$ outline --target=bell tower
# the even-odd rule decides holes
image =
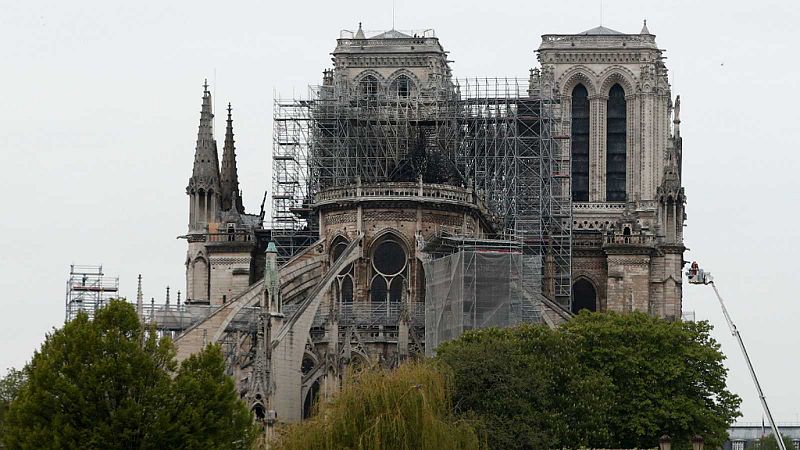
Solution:
[[[673,120],[673,105],[663,53],[645,23],[639,33],[627,34],[601,26],[576,34],[543,36],[538,56],[544,78],[561,94],[563,116],[570,142],[573,219],[573,312],[580,309],[648,312],[659,317],[681,319],[681,269],[683,262],[684,197],[681,182],[681,144],[677,101]]]
[[[210,289],[210,269],[209,257],[205,243],[210,224],[217,222],[220,206],[220,182],[219,163],[216,143],[213,132],[212,98],[206,81],[203,86],[202,105],[194,158],[193,169],[186,191],[189,198],[188,248],[186,262],[187,277],[186,296],[187,303],[209,303]]]
[[[200,122],[198,132],[192,173],[186,191],[190,199],[189,210],[189,233],[207,229],[208,224],[216,221],[220,207],[220,182],[219,161],[216,142],[213,133],[213,123],[212,100],[207,81],[203,85],[204,89],[202,102]]]

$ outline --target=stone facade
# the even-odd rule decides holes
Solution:
[[[256,260],[254,256],[257,246],[256,233],[262,229],[263,215],[245,215],[238,184],[231,108],[229,103],[223,160],[220,168],[216,142],[213,132],[212,98],[207,85],[204,85],[203,101],[192,175],[186,190],[190,200],[188,234],[183,236],[188,242],[186,262],[186,303],[191,304],[202,304],[219,305],[238,295],[261,276],[254,276]]]
[[[342,376],[355,365],[396,365],[409,356],[424,353],[424,319],[425,287],[422,245],[430,237],[447,234],[477,239],[492,238],[497,227],[478,194],[458,183],[385,180],[362,184],[360,177],[320,186],[303,207],[304,218],[319,230],[318,239],[279,267],[274,246],[263,252],[274,231],[262,229],[263,215],[245,214],[238,185],[230,107],[221,169],[212,130],[211,95],[205,87],[193,172],[187,190],[190,200],[186,266],[187,303],[219,307],[176,339],[181,359],[210,342],[220,342],[233,332],[228,328],[245,308],[260,307],[257,337],[238,338],[240,356],[253,353],[243,343],[258,344],[253,364],[231,370],[260,419],[294,421],[307,414],[314,398],[334,392]],[[662,55],[646,26],[639,34],[623,34],[601,27],[574,35],[544,35],[538,52],[541,69],[531,76],[560,94],[565,131],[571,138],[573,191],[572,258],[573,310],[644,311],[662,318],[679,319],[681,315],[681,270],[683,263],[684,194],[681,185],[681,151],[679,99],[673,104]],[[341,85],[363,90],[395,90],[396,98],[416,94],[429,99],[451,79],[446,53],[433,33],[405,34],[394,30],[369,37],[360,29],[342,34],[333,53],[334,69],[324,71],[323,85]],[[570,315],[547,299],[550,310],[559,312],[547,321],[550,326]]]
[[[679,100],[673,104],[662,51],[645,25],[639,34],[624,34],[602,27],[573,35],[544,35],[538,52],[542,75],[553,84],[562,95],[563,116],[567,121],[566,131],[572,139],[573,165],[573,187],[587,171],[581,167],[580,143],[585,137],[579,133],[585,130],[588,141],[588,198],[577,198],[573,188],[573,309],[586,308],[593,310],[644,311],[661,317],[679,319],[681,315],[681,271],[683,260],[684,195],[680,180],[681,150]],[[614,111],[614,118],[624,118],[624,129],[614,129],[620,139],[616,148],[624,148],[624,158],[613,154],[607,146],[613,141],[608,126],[614,127],[609,110],[611,90],[616,87],[624,93],[624,111]],[[624,163],[624,198],[609,198],[609,162],[613,157],[616,164]],[[571,109],[576,105],[573,98],[582,87],[588,95],[588,128],[581,121],[587,119]]]

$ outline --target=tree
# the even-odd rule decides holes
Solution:
[[[770,434],[762,437],[758,442],[758,450],[779,450],[778,442],[774,434]],[[782,439],[784,443],[785,449],[794,449],[795,447],[793,440],[789,436],[782,435]]]
[[[740,398],[726,389],[727,369],[722,365],[725,357],[720,351],[720,346],[709,334],[712,327],[706,322],[689,322],[667,321],[641,313],[618,314],[614,313],[591,313],[584,311],[562,326],[563,333],[577,337],[580,345],[576,347],[581,361],[590,368],[603,373],[612,382],[613,401],[606,425],[610,435],[608,440],[593,443],[594,447],[616,448],[651,448],[657,446],[659,435],[668,434],[676,446],[687,446],[693,435],[700,434],[709,448],[717,448],[726,439],[728,427],[739,414]]]
[[[467,332],[458,339],[442,344],[437,350],[437,358],[454,370],[456,412],[463,414],[475,413],[486,428],[490,448],[503,449],[576,448],[607,439],[604,419],[610,407],[610,381],[600,372],[582,364],[575,349],[580,343],[574,335],[551,330],[540,325],[522,325],[517,327],[500,329],[486,329]]]
[[[455,419],[452,414],[451,385],[447,371],[427,363],[407,363],[392,371],[373,370],[367,369],[355,377],[345,381],[345,385],[330,401],[321,403],[318,412],[310,420],[290,426],[281,432],[275,444],[275,448],[285,450],[366,449],[475,449],[482,448],[478,433],[470,421]]]
[[[0,379],[0,436],[2,436],[4,419],[6,413],[12,401],[17,397],[20,390],[27,379],[25,372],[14,368],[9,368],[6,376]]]
[[[524,325],[512,328],[471,331],[437,348],[437,358],[454,370],[455,390],[454,398],[458,413],[475,413],[485,424],[490,447],[499,449],[574,448],[581,446],[597,448],[654,448],[663,434],[671,435],[675,449],[688,447],[693,434],[703,436],[709,448],[720,446],[726,438],[727,427],[738,415],[739,398],[727,390],[725,383],[727,371],[722,364],[725,358],[709,334],[711,327],[707,322],[669,322],[641,313],[621,314],[583,312],[555,331],[536,325]]]
[[[159,338],[154,328],[142,326],[132,306],[123,300],[115,300],[96,312],[94,321],[83,314],[47,336],[40,350],[35,353],[27,369],[28,379],[9,409],[2,439],[9,448],[141,449],[167,448],[249,448],[256,432],[246,408],[237,397],[230,381],[225,378],[219,347],[210,346],[182,364],[176,375],[175,350],[170,338]],[[224,416],[228,419],[221,423],[209,423]],[[187,425],[187,421],[204,422]]]

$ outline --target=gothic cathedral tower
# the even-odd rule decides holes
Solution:
[[[544,35],[538,54],[543,76],[560,92],[571,148],[571,177],[573,208],[573,310],[643,311],[664,318],[677,319],[681,317],[681,272],[683,261],[684,194],[681,185],[681,141],[679,131],[679,99],[673,104],[663,55],[645,24],[639,34],[625,34],[601,26],[575,35]]]
[[[263,216],[245,214],[239,187],[234,142],[231,108],[229,103],[224,151],[221,169],[213,127],[212,99],[206,82],[204,86],[200,120],[195,151],[193,169],[186,191],[189,198],[189,219],[187,239],[188,247],[186,262],[186,303],[218,305],[223,304],[242,292],[254,281],[257,247],[256,231],[262,229]]]

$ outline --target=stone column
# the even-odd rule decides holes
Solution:
[[[626,190],[628,201],[636,201],[640,200],[641,186],[640,182],[641,172],[639,162],[640,158],[639,154],[636,150],[636,128],[638,95],[634,94],[632,95],[626,95]]]
[[[606,165],[606,121],[607,101],[608,97],[604,95],[593,95],[589,97],[590,109],[589,182],[589,202],[600,202],[605,201],[606,197],[605,189]]]

